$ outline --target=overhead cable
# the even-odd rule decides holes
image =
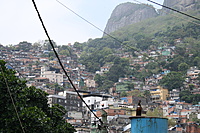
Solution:
[[[200,19],[198,18],[185,13],[177,10],[169,7],[155,2],[150,0],[146,0],[150,2],[158,5],[171,10],[179,13],[183,15],[187,16],[196,20],[200,21]]]
[[[175,14],[169,14],[175,17],[179,18],[185,21],[198,25],[200,25],[200,24],[188,19],[183,18]],[[157,10],[158,9],[154,7],[141,2],[137,0],[132,0],[141,4],[145,4],[144,5],[152,8]],[[163,12],[166,12],[167,14],[167,12],[163,10]]]
[[[83,17],[68,7],[64,4],[58,0],[56,0],[57,2],[70,11],[77,16],[83,20],[97,29],[108,36],[117,41],[123,45],[130,48],[131,49],[136,50],[134,51],[138,51],[138,50],[128,45],[122,44],[124,43],[115,37],[109,34],[102,30],[98,27]]]
[[[102,125],[103,123],[99,117],[92,111],[92,108],[91,110],[88,104],[87,106],[87,104],[82,97],[74,85],[72,81],[64,68],[64,67],[59,57],[57,52],[56,51],[51,39],[48,33],[43,21],[39,12],[36,4],[34,0],[32,0],[33,4],[38,16],[44,30],[46,35],[48,38],[48,40],[50,43],[54,53],[55,53],[55,57],[56,56],[61,67],[63,71],[67,77],[74,90],[75,90],[77,94],[80,98],[82,101],[93,115],[99,120]]]
[[[10,89],[10,88],[6,79],[5,74],[4,76],[4,71],[1,66],[0,66],[2,73],[3,78],[5,82],[6,86],[7,89],[12,102],[14,108],[19,122],[23,133],[25,133],[25,131],[19,116],[18,112],[16,108],[16,106],[13,99]]]

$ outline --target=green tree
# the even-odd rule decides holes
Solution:
[[[103,76],[102,76],[98,74],[96,74],[94,78],[95,82],[99,85],[97,86],[100,87],[103,85]]]
[[[178,46],[177,45],[176,49],[175,49],[178,54],[179,55],[184,56],[186,52],[186,47]]]
[[[173,89],[179,88],[183,86],[184,78],[181,73],[177,72],[171,72],[169,73],[162,78],[162,81],[161,79],[159,83],[160,85],[165,87],[171,91]]]
[[[51,83],[47,84],[48,88],[53,89],[51,90],[55,90],[56,93],[63,91],[64,91],[64,87],[60,85],[57,83]]]
[[[104,80],[103,84],[101,88],[105,91],[108,92],[108,89],[112,87],[113,87],[114,84],[115,83],[109,80]]]
[[[193,90],[195,87],[195,85],[194,84],[190,84],[188,85],[189,89],[189,90]]]
[[[156,62],[152,62],[148,63],[145,67],[147,69],[156,69],[158,67],[158,63]]]
[[[172,71],[178,71],[178,68],[179,64],[184,63],[184,58],[183,57],[179,55],[179,56],[176,57],[168,64],[165,66],[168,68]]]
[[[181,71],[186,72],[188,70],[189,66],[187,63],[182,63],[178,65],[178,70]]]
[[[156,108],[152,110],[148,110],[146,114],[146,116],[159,117],[163,117],[163,110],[161,108],[157,107]]]
[[[127,59],[119,58],[115,58],[114,63],[114,65],[110,68],[109,72],[106,73],[107,79],[114,82],[117,82],[120,77],[125,77],[126,73],[128,69],[127,65],[128,67],[129,65],[129,60]]]
[[[183,90],[185,91],[181,91],[179,95],[181,100],[181,101],[185,101],[185,102],[194,104],[198,104],[198,103],[200,100],[200,94],[190,94],[192,93],[188,90]]]
[[[126,97],[127,96],[127,92],[126,91],[122,91],[120,95],[120,97]]]
[[[143,93],[143,94],[145,98],[147,103],[150,101],[151,94],[149,90],[145,90]]]
[[[126,89],[127,87],[129,92],[130,91],[134,89],[134,83],[129,83],[131,82],[127,83]]]
[[[195,57],[193,61],[193,65],[199,67],[200,65],[200,57],[196,56],[198,57]]]
[[[34,133],[32,132],[45,133],[52,131],[56,133],[70,133],[75,132],[74,128],[63,119],[63,115],[67,112],[63,108],[63,107],[55,105],[56,106],[50,107],[47,103],[47,93],[41,90],[34,87],[26,87],[26,81],[24,81],[15,76],[15,71],[11,69],[7,69],[4,61],[0,60],[0,103],[2,107],[0,109],[0,122],[1,120],[0,129],[0,133],[13,133],[11,132],[21,133],[23,129],[27,133]],[[21,125],[20,123],[21,120]]]
[[[169,119],[168,120],[168,127],[173,127],[177,124],[176,123],[175,119],[171,119],[173,118]]]

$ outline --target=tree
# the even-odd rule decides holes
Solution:
[[[117,57],[114,61],[114,65],[110,68],[109,72],[106,73],[107,79],[114,82],[117,82],[120,77],[125,77],[126,73],[128,67],[126,66],[129,66],[129,62],[128,59],[118,58]]]
[[[127,96],[127,92],[126,91],[122,91],[120,95],[120,97],[126,97]]]
[[[157,107],[156,108],[152,110],[148,110],[146,114],[146,116],[157,117],[163,117],[163,112],[161,108]]]
[[[173,118],[169,119],[168,120],[168,127],[173,127],[177,124],[175,120],[176,119],[171,119]]]
[[[103,85],[103,77],[101,75],[97,74],[96,74],[94,78],[95,82],[99,85],[97,86],[100,87]]]
[[[158,67],[158,63],[156,62],[152,62],[148,63],[145,67],[147,69],[154,69]]]
[[[200,94],[190,94],[192,93],[188,90],[183,90],[185,91],[181,91],[179,95],[181,100],[181,101],[185,101],[187,103],[198,104],[198,103],[200,100]]]
[[[186,72],[188,70],[189,66],[187,63],[182,63],[178,65],[178,70],[181,71]]]
[[[104,80],[103,84],[101,88],[103,88],[107,93],[108,91],[108,89],[112,87],[113,87],[114,84],[115,83],[109,80]]]
[[[200,57],[195,57],[193,61],[193,65],[196,66],[198,66],[199,68],[200,64]]]
[[[178,56],[175,58],[168,64],[165,66],[168,68],[172,71],[178,71],[178,68],[179,64],[184,63],[184,58],[183,57],[179,55],[180,56]]]
[[[50,107],[47,103],[47,93],[41,90],[34,87],[26,87],[26,81],[24,81],[15,76],[15,71],[11,69],[5,67],[6,62],[0,60],[0,102],[1,106],[0,111],[0,122],[1,120],[0,129],[0,133],[8,133],[12,132],[21,133],[23,129],[25,133],[30,133],[37,132],[42,133],[46,133],[52,131],[56,133],[70,133],[75,132],[74,128],[63,119],[63,115],[67,112],[62,107],[57,105]]]
[[[54,92],[57,93],[63,91],[64,91],[64,87],[60,85],[57,83],[49,83],[47,84],[48,88],[49,88],[56,91]]]
[[[179,88],[183,86],[184,78],[181,73],[177,72],[171,72],[169,73],[162,78],[162,81],[161,79],[159,83],[160,85],[165,87],[171,91],[173,89]]]
[[[195,87],[195,85],[193,84],[189,84],[188,86],[189,90],[193,90]]]
[[[127,83],[126,89],[127,87],[128,91],[130,91],[134,89],[134,83]]]
[[[151,94],[149,90],[145,90],[143,93],[144,96],[146,100],[146,102],[147,104],[150,100]]]

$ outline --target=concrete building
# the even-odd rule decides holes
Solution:
[[[65,97],[65,98],[67,102],[66,104],[68,112],[73,111],[81,112],[82,110],[82,101],[76,92],[69,91],[66,91],[58,93],[58,95]],[[78,93],[82,96],[84,94],[82,93]]]
[[[151,99],[153,102],[157,102],[167,100],[168,96],[169,98],[168,89],[165,89],[160,86],[156,86],[158,87],[151,87],[150,89]]]
[[[67,101],[65,97],[64,96],[54,95],[49,95],[47,96],[48,98],[48,104],[52,107],[53,104],[57,104],[62,105],[66,110],[67,108]]]
[[[41,77],[46,78],[50,79],[49,80],[49,82],[61,84],[60,85],[64,84],[63,83],[63,74],[59,73],[56,73],[56,71],[48,71],[48,68],[44,66],[42,67],[41,68]]]
[[[180,89],[174,89],[168,93],[171,93],[169,95],[170,99],[175,100],[179,100],[180,99],[179,95],[180,91]]]

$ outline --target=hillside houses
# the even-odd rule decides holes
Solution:
[[[181,92],[183,88],[177,88],[170,91],[159,86],[159,82],[163,76],[169,74],[170,70],[161,68],[161,71],[145,77],[143,81],[138,80],[134,75],[129,75],[129,77],[120,77],[118,80],[110,90],[108,94],[97,89],[97,85],[94,79],[95,74],[103,74],[109,71],[113,64],[107,64],[101,67],[100,70],[95,73],[87,72],[86,67],[78,62],[78,55],[73,54],[70,56],[60,55],[61,61],[68,75],[81,96],[80,98],[71,85],[68,78],[64,73],[55,57],[49,56],[50,50],[43,49],[41,46],[34,49],[27,50],[10,50],[6,47],[0,50],[0,59],[5,60],[10,68],[16,70],[16,75],[27,80],[27,86],[34,86],[41,89],[50,94],[48,97],[48,102],[50,105],[55,104],[60,104],[68,111],[65,117],[67,121],[77,127],[85,127],[89,128],[91,124],[97,122],[94,116],[82,100],[81,97],[91,109],[93,111],[100,117],[102,117],[101,109],[107,113],[109,122],[114,124],[112,127],[114,131],[118,129],[122,131],[130,122],[128,118],[135,115],[135,111],[138,100],[141,100],[144,111],[142,115],[145,116],[148,111],[160,110],[164,116],[186,125],[187,124],[189,125],[188,121],[192,121],[192,114],[196,117],[198,116],[200,108],[199,104],[195,105],[190,104],[180,101],[179,93]],[[142,72],[148,64],[154,62],[153,60],[149,59],[147,60],[144,54],[151,58],[160,58],[165,61],[169,57],[174,57],[174,47],[164,47],[137,53],[138,57],[134,57],[129,53],[122,53],[115,55],[121,57],[130,59],[130,67],[138,67],[138,72]],[[192,88],[191,93],[196,94],[200,94],[198,78],[200,71],[197,67],[192,67],[187,72],[186,78],[184,83],[187,88],[191,84],[195,86]],[[131,96],[121,96],[122,91],[123,92],[131,93],[135,90],[142,93],[145,91],[149,92],[149,96],[142,95],[138,96],[135,95]],[[79,49],[73,49],[72,44],[71,47],[74,53],[80,53]],[[127,83],[131,83],[132,86],[127,87]]]

